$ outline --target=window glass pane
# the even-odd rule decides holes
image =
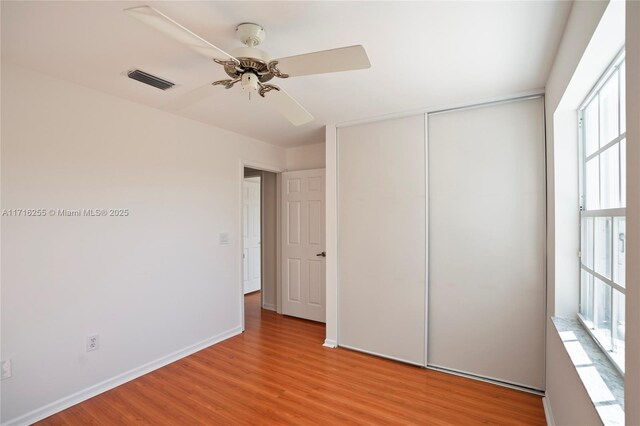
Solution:
[[[614,350],[619,350],[624,347],[625,335],[625,295],[617,290],[613,290],[614,294],[614,325],[613,329],[614,335]]]
[[[599,209],[600,204],[599,199],[599,159],[596,155],[596,157],[588,161],[585,168],[586,178],[585,187],[586,185],[586,209],[589,210]]]
[[[581,217],[580,244],[580,294],[579,305],[580,317],[592,336],[603,348],[619,369],[624,372],[625,356],[625,275],[627,245],[625,216],[627,168],[626,161],[626,63],[621,58],[621,62],[606,71],[596,84],[598,90],[581,112],[580,143],[580,184],[579,189]]]
[[[580,304],[580,312],[584,319],[588,323],[593,323],[593,275],[584,270],[581,270],[581,281]]]
[[[620,143],[620,161],[621,191],[621,206],[626,208],[626,139],[623,139]]]
[[[600,154],[600,193],[601,209],[614,208],[620,207],[620,181],[619,166],[619,146],[616,144]]]
[[[593,255],[594,251],[593,238],[593,218],[587,217],[582,219],[582,228],[581,253],[582,263],[589,268],[593,270]]]
[[[609,79],[602,88],[599,93],[600,110],[599,114],[600,132],[600,147],[602,147],[618,136],[618,77],[616,71]]]
[[[594,257],[594,270],[607,278],[611,278],[611,269],[612,257],[611,248],[612,226],[612,221],[610,217],[597,217],[595,220],[595,231],[594,240],[595,244]]]
[[[611,287],[598,279],[594,277],[594,290],[595,294],[594,309],[595,318],[594,325],[594,332],[605,349],[611,350]]]
[[[588,156],[595,152],[599,148],[598,135],[599,134],[598,127],[598,96],[595,96],[588,106],[585,108],[583,118],[583,124],[585,143],[585,154]]]
[[[626,221],[625,217],[614,217],[613,262],[613,281],[622,286],[625,286],[625,269],[626,247]]]
[[[620,66],[619,70],[620,76],[620,133],[626,132],[626,78],[625,61]]]
[[[625,368],[624,358],[625,356],[625,295],[613,289],[613,351],[611,355],[623,372]]]

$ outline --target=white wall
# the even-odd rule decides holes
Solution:
[[[2,63],[2,209],[39,208],[50,209],[129,208],[129,217],[2,217],[2,359],[13,359],[13,377],[2,382],[2,423],[132,370],[133,376],[144,371],[138,368],[156,360],[168,361],[189,351],[240,331],[241,324],[240,267],[240,159],[282,170],[286,158],[284,149],[155,110],[24,69]],[[86,353],[85,337],[92,333],[100,333],[100,350]],[[219,245],[220,232],[229,232],[229,245]],[[83,397],[79,395],[49,408],[54,410]],[[98,386],[94,391],[116,384],[117,380]]]
[[[578,156],[577,108],[624,42],[624,33],[618,21],[624,7],[623,2],[574,2],[546,87],[547,163],[547,214],[548,218],[547,297],[547,316],[563,316],[576,317],[578,306],[579,283],[577,253],[579,249],[578,182],[577,160]],[[584,424],[601,424],[600,420],[569,359],[552,322],[547,320],[546,361],[547,400],[557,425]]]
[[[307,145],[289,148],[286,151],[286,167],[288,171],[290,171],[325,168],[325,143],[321,143],[319,144]]]
[[[625,399],[630,402],[625,405],[626,425],[636,425],[640,424],[640,388],[640,264],[640,193],[640,119],[640,58],[640,1],[627,1],[626,6],[626,44],[627,110],[627,236],[628,244],[627,248],[626,295],[627,313],[626,350]]]
[[[556,132],[554,117],[591,38],[607,6],[608,1],[595,1],[591,2],[575,2],[573,6],[545,88],[545,95],[547,151],[547,165],[548,265],[548,314],[553,315],[571,315],[576,313],[578,296],[577,287],[572,288],[568,285],[563,288],[555,285],[557,278],[567,281],[577,281],[577,253],[579,245],[577,222],[578,197],[577,192],[577,132],[572,124],[569,129],[561,127],[562,136],[556,144],[554,136]],[[568,116],[568,120],[577,123],[575,104],[558,113]],[[559,206],[556,200],[562,200]]]
[[[554,423],[559,426],[590,425],[601,425],[602,423],[579,377],[575,372],[575,367],[557,332],[553,331],[547,334],[546,350],[547,354],[546,385],[546,401],[550,404]]]

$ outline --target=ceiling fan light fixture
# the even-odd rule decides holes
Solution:
[[[243,90],[256,91],[259,89],[259,81],[258,77],[254,74],[250,72],[247,72],[242,75],[241,82],[241,86]]]

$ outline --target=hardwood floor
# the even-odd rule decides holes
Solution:
[[[325,329],[323,324],[278,315],[273,312],[260,309],[260,293],[246,296],[246,332],[95,397],[39,422],[43,425],[85,425],[150,424],[159,425],[232,424],[393,424],[460,425],[480,424],[545,425],[541,397],[481,382],[403,364],[344,349],[330,349],[322,346]]]

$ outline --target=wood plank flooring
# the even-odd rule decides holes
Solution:
[[[122,425],[129,424],[184,425],[289,424],[293,425],[392,424],[449,425],[497,424],[512,425],[545,425],[541,397],[481,382],[403,364],[343,349],[330,349],[322,346],[325,330],[323,324],[282,316],[270,311],[260,309],[260,293],[246,296],[246,331],[241,335],[234,337],[65,410],[38,423],[42,425]]]

